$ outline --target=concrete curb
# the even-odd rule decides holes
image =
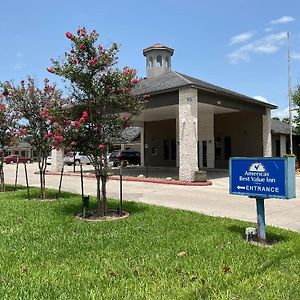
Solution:
[[[136,182],[150,183],[163,184],[171,185],[190,186],[211,186],[212,182],[211,181],[201,182],[187,182],[171,180],[166,180],[154,178],[140,178],[127,176],[123,176],[123,181]],[[79,174],[64,173],[63,176],[75,176],[79,177],[81,175]],[[121,178],[118,176],[109,176],[108,179],[113,180],[118,180]],[[46,172],[46,175],[60,175],[60,173],[58,172]],[[95,178],[95,176],[91,174],[86,174],[82,177],[87,178]]]

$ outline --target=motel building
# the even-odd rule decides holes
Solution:
[[[172,57],[174,50],[161,44],[156,44],[143,50],[146,62],[147,77],[140,81],[139,87],[134,90],[135,94],[149,95],[148,101],[140,114],[134,120],[133,129],[137,128],[138,143],[126,142],[126,148],[137,150],[140,146],[141,166],[159,167],[163,169],[170,168],[179,170],[179,179],[183,181],[194,181],[196,171],[212,169],[228,169],[229,157],[274,156],[280,156],[288,152],[289,146],[289,129],[288,124],[275,120],[271,120],[271,110],[278,107],[209,83],[172,70]],[[60,171],[63,161],[63,151],[52,150],[52,170]]]
[[[203,81],[172,70],[172,57],[174,50],[161,44],[156,44],[143,50],[146,62],[147,77],[141,81],[135,93],[150,95],[143,111],[135,118],[134,126],[140,126],[141,154],[141,163],[154,167],[174,167],[179,169],[179,179],[185,181],[194,181],[195,171],[206,169],[227,169],[230,157],[272,156],[271,117],[271,110],[277,108],[276,106]],[[286,136],[281,141],[282,147],[279,154],[286,153]]]

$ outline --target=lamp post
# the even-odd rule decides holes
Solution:
[[[290,34],[291,33],[287,32],[288,46],[288,88],[289,106],[289,130],[290,148],[290,154],[293,154],[293,147],[292,130],[292,104],[291,85],[291,73],[290,54]]]

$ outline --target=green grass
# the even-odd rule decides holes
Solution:
[[[80,209],[80,196],[63,193],[64,198],[60,201],[46,202],[25,199],[27,190],[0,194],[0,299],[140,299],[285,299],[300,299],[300,236],[296,233],[268,227],[268,237],[278,242],[271,247],[262,247],[249,244],[243,240],[244,229],[249,223],[220,218],[213,218],[195,213],[152,206],[130,202],[125,202],[125,208],[132,215],[127,219],[112,222],[94,223],[79,221],[73,217]],[[177,253],[186,251],[186,256],[178,257]],[[111,201],[114,207],[117,202]]]

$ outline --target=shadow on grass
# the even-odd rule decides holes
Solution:
[[[267,229],[267,233],[266,231],[267,239],[271,244],[281,242],[286,242],[290,240],[290,237],[286,235],[282,234],[275,233],[273,232],[269,232],[268,227]],[[237,225],[232,225],[226,226],[227,229],[232,232],[237,234],[244,239],[245,239],[245,231],[247,227],[250,227],[249,225],[245,224],[245,226]],[[251,227],[256,227],[255,226],[255,225],[251,225]]]
[[[69,216],[71,215],[75,215],[78,213],[83,211],[82,201],[80,195],[73,195],[73,199],[76,198],[72,203],[70,202],[66,202],[63,207],[58,208],[64,213],[64,214]],[[134,215],[145,211],[149,208],[145,205],[134,202],[128,201],[123,201],[123,211],[127,211],[130,215]],[[108,199],[108,209],[111,210],[117,210],[120,205],[120,201],[113,199]],[[90,210],[96,210],[97,208],[97,204],[96,200],[93,196],[91,199],[90,197],[90,203],[87,212]]]

